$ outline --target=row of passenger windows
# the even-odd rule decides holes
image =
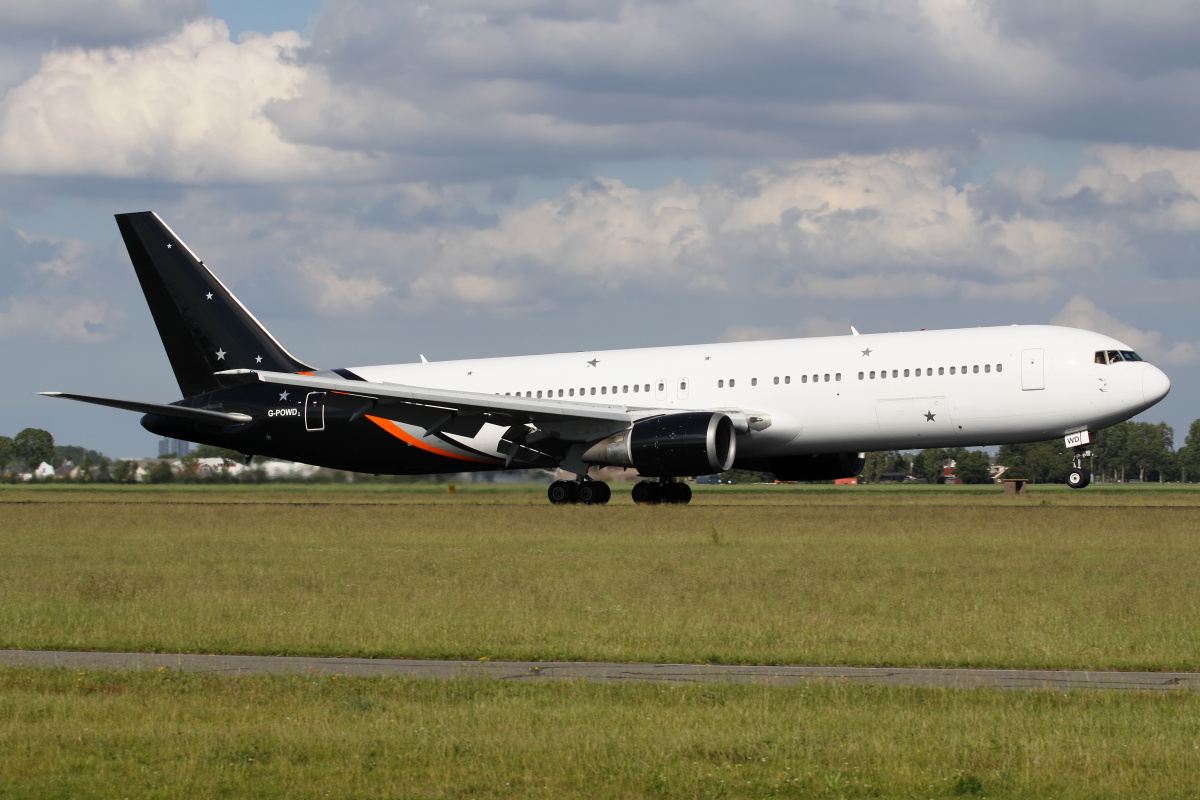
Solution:
[[[799,376],[798,381],[803,384],[808,383],[810,379],[809,374]],[[816,383],[821,382],[822,376],[819,374],[811,374],[811,382]],[[726,379],[718,379],[717,384],[717,388],[725,388],[726,384]],[[732,378],[728,380],[728,388],[736,388],[736,379]],[[783,384],[791,384],[792,380],[791,376],[783,376],[782,380]],[[832,376],[832,380],[837,381],[841,381],[842,377],[841,373],[837,373]],[[750,386],[758,386],[758,378],[750,378]],[[831,382],[831,374],[826,373],[823,377],[824,382]],[[781,381],[780,376],[774,376],[773,381],[774,385],[779,385]]]
[[[652,384],[644,384],[583,387],[578,389],[578,396],[593,395],[605,395],[610,394],[627,393],[650,393]],[[576,396],[576,388],[563,389],[540,390],[535,391],[529,390],[523,393],[519,391],[514,393],[506,392],[506,396],[523,396],[533,398],[572,397]],[[681,380],[679,387],[680,392],[687,392],[687,380]],[[661,393],[666,391],[665,382],[659,381],[657,390]]]
[[[582,387],[578,388],[578,396],[638,393],[650,393],[652,384],[643,384]],[[505,392],[506,396],[523,396],[531,398],[575,397],[577,389],[573,388],[565,389],[556,389],[519,392]],[[802,384],[834,381],[839,383],[842,379],[842,373],[800,375],[797,380]],[[933,376],[935,368],[891,370],[890,377]],[[736,388],[736,378],[717,380],[717,388]],[[950,366],[949,375],[968,374],[968,365],[958,367]],[[863,372],[859,371],[858,380],[876,379],[877,371]],[[877,378],[884,379],[889,377],[888,370],[879,370]],[[657,386],[657,392],[662,393],[666,391],[665,382],[660,381]],[[679,386],[681,392],[687,392],[687,380],[681,380]],[[984,373],[991,373],[994,365],[986,364],[981,368]],[[789,386],[792,382],[792,376],[782,376],[782,383]],[[938,367],[937,375],[946,375],[946,367]],[[775,376],[772,383],[778,386],[781,382],[781,376]],[[758,378],[750,378],[750,386],[758,386]],[[980,373],[980,364],[970,368],[973,373]],[[1002,372],[1003,364],[995,364],[995,372]],[[1101,350],[1097,355],[1097,363],[1104,363],[1099,360],[1105,354]],[[1129,353],[1135,357],[1125,360],[1138,360],[1135,354]]]
[[[895,369],[891,370],[890,378],[904,377],[910,377],[910,372],[915,373],[915,377],[921,377],[923,373],[921,367],[914,370],[907,369],[901,370]],[[968,374],[968,366],[964,365],[959,368],[954,366],[948,367],[950,375],[963,374]],[[876,370],[866,373],[859,371],[858,380],[871,379],[876,379]],[[878,374],[879,379],[885,379],[889,377],[888,370],[881,370]],[[992,364],[986,364],[981,368],[984,373],[992,373]],[[934,368],[925,368],[924,372],[925,376],[934,376]],[[980,365],[974,365],[970,368],[972,373],[980,373],[981,369]],[[946,375],[946,367],[940,367],[936,369],[938,375]],[[995,364],[995,371],[999,373],[1003,370],[1003,364]]]

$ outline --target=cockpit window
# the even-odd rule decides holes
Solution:
[[[1139,362],[1144,360],[1139,355],[1132,351],[1125,351],[1109,350],[1107,351],[1096,351],[1094,361],[1098,364],[1112,364],[1124,361]]]

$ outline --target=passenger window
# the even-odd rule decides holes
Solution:
[[[665,391],[665,384],[661,382],[658,385],[658,391],[661,392]]]
[[[731,379],[730,378],[729,383],[730,388],[734,388],[735,386],[735,379]]]
[[[951,368],[950,366],[950,372],[951,376],[956,374],[956,369],[953,365]]]
[[[801,376],[801,382],[803,383],[807,383],[808,381],[808,375],[806,374]]]
[[[628,385],[623,385],[622,388],[622,393],[628,393]]]
[[[685,381],[681,381],[680,386],[680,391],[686,391],[687,389],[687,382]],[[732,383],[731,381],[731,385],[732,387]]]
[[[612,387],[612,393],[614,394],[618,393],[617,392],[618,387],[615,385],[613,386]]]
[[[790,384],[790,376],[785,376],[784,381],[785,384]]]
[[[943,367],[939,367],[938,370],[938,374],[940,375],[944,375],[945,373],[945,368]]]
[[[1003,365],[1001,364],[997,364],[996,367],[996,372],[1002,372],[1002,369]]]
[[[645,392],[649,392],[650,390],[650,384],[645,384],[644,386],[644,390]]]
[[[780,381],[779,377],[775,376],[773,380],[774,385],[778,385]]]
[[[836,373],[835,376],[835,381],[836,381],[840,382],[842,378],[842,374],[840,373]]]
[[[875,371],[870,371],[869,376],[869,378],[873,380],[877,377]]]
[[[718,383],[718,388],[724,388],[724,380],[719,378]]]
[[[537,392],[537,398],[542,398],[542,392],[543,391],[539,390]]]
[[[820,377],[816,374],[812,375],[812,380],[814,383],[818,382],[819,378]]]
[[[575,394],[575,389],[570,387],[569,392],[569,396],[573,397]]]
[[[917,368],[915,371],[915,375],[916,377],[920,377],[922,373],[921,369]]]
[[[990,373],[991,371],[991,365],[989,364],[985,364],[984,367],[984,372],[986,373]]]
[[[961,374],[967,374],[967,367],[968,366],[964,365],[961,368]]]
[[[527,391],[524,395],[528,398],[532,397],[532,393],[531,391]]]
[[[824,373],[824,380],[825,382],[829,382],[830,378],[830,376],[827,372],[825,375]]]
[[[633,384],[633,389],[634,393],[638,393],[639,391],[639,385],[635,384],[634,386]]]
[[[858,373],[858,377],[859,381],[864,380],[865,375],[864,372],[859,371],[861,372]]]
[[[899,377],[898,372],[898,370],[892,370],[892,377],[895,378]]]
[[[591,387],[590,389],[590,393],[591,395],[595,395],[596,393],[596,387]]]
[[[757,384],[757,378],[752,378],[751,381],[751,386],[756,386]]]
[[[564,391],[563,389],[559,389],[557,393],[559,398],[564,396]]]
[[[600,387],[602,395],[607,393],[607,387],[605,386],[601,386],[603,387]]]
[[[889,376],[886,370],[881,370],[880,373],[880,379],[885,379]]]
[[[973,373],[978,374],[980,370],[979,369],[979,365],[974,365],[973,368]]]
[[[904,372],[904,377],[910,377],[910,371],[909,369],[905,369]]]

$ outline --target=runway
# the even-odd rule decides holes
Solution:
[[[1200,673],[936,668],[765,666],[567,662],[514,662],[292,657],[238,655],[169,654],[0,650],[0,666],[28,666],[121,671],[168,669],[184,672],[238,675],[267,674],[334,674],[357,677],[394,676],[434,679],[475,678],[530,681],[577,680],[600,683],[719,684],[747,684],[771,686],[794,686],[813,681],[837,681],[869,685],[971,689],[1074,689],[1163,691],[1200,689]]]

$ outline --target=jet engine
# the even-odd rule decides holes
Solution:
[[[642,420],[627,429],[593,445],[582,455],[586,463],[634,468],[645,477],[666,477],[688,475],[704,475],[722,472],[732,467],[736,450],[736,433],[731,418],[721,412],[686,412]]]
[[[789,456],[749,459],[738,462],[735,466],[740,469],[770,472],[780,481],[820,481],[856,477],[861,473],[865,463],[865,453],[842,452],[841,453]]]

